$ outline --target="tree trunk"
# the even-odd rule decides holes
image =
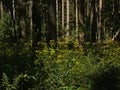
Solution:
[[[3,4],[1,0],[0,2],[0,19],[4,18],[3,17]]]
[[[64,0],[62,0],[62,29],[63,33],[62,34],[62,38],[66,38],[63,36],[65,35],[64,32],[65,32],[64,29],[65,31],[64,24]]]
[[[47,43],[49,43],[52,39],[55,43],[56,45],[57,37],[56,24],[56,0],[49,0],[48,3],[48,26],[47,39]]]
[[[33,13],[32,18],[33,19],[33,30],[35,31],[33,33],[34,33],[33,42],[36,47],[38,41],[41,41],[42,40],[42,36],[43,34],[42,34],[42,25],[44,25],[44,22],[42,23],[42,14],[44,13],[42,12],[42,5],[39,5],[39,3],[41,3],[39,0],[35,0],[35,1],[33,1],[33,10],[32,13]],[[44,17],[43,18],[44,19]],[[38,9],[39,8],[39,9]],[[42,13],[42,14],[41,14]]]
[[[58,15],[59,17],[58,12],[59,12],[58,9],[58,0],[56,0],[56,30],[58,34]]]
[[[98,28],[98,42],[101,42],[101,35],[102,29],[101,31],[102,27],[102,0],[99,0],[99,15]]]
[[[16,27],[15,16],[16,18],[15,11],[15,0],[12,0],[12,17],[13,21],[12,19],[13,25],[12,25],[14,29],[14,34],[15,40],[17,40]]]
[[[70,35],[69,26],[69,0],[66,0],[66,6],[67,14],[66,18],[67,16],[66,23],[66,38],[65,36],[66,40],[68,40]]]
[[[20,4],[18,8],[18,20],[19,26],[19,30],[18,33],[19,31],[19,36],[17,37],[26,39],[26,2],[24,1],[22,1],[18,3],[20,3]]]
[[[84,29],[85,21],[85,0],[78,0],[78,5],[79,3],[78,10],[78,16],[80,27],[81,31],[82,30]],[[84,32],[80,31],[82,32],[78,32],[78,37],[79,41],[83,42],[84,40]]]
[[[97,17],[96,8],[95,1],[97,0],[92,0],[93,13],[92,22],[92,26],[91,39],[92,42],[96,42],[96,38],[97,26]]]
[[[77,42],[79,37],[78,30],[78,16],[79,18],[78,13],[78,0],[76,0],[76,8],[75,6],[76,14],[76,40]]]
[[[84,4],[85,6],[85,0],[80,0],[78,1],[79,5],[79,21],[81,26],[84,26],[84,19],[85,9]]]
[[[30,32],[30,44],[33,45],[33,23],[32,16],[33,10],[32,12],[33,6],[33,0],[30,0],[29,3],[29,18],[30,22],[29,20],[30,24],[29,22],[30,26],[29,24],[30,28],[29,26]]]

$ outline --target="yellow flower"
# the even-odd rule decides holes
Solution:
[[[74,62],[77,64],[75,65],[79,65],[79,62],[78,61]]]
[[[26,74],[24,74],[23,77],[25,78],[29,75]]]
[[[62,56],[63,55],[58,55],[57,58],[61,58]]]
[[[57,58],[56,63],[61,63],[63,61],[59,59],[58,60]]]
[[[79,43],[77,42],[75,42],[74,45],[74,47],[79,47]]]
[[[49,51],[45,49],[42,51],[45,52],[45,53]]]

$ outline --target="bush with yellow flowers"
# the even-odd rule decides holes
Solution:
[[[41,80],[44,78],[44,86],[41,86],[41,88],[55,90],[62,90],[62,88],[68,88],[68,90],[72,87],[74,89],[79,87],[88,88],[90,83],[88,79],[87,81],[87,75],[89,71],[91,66],[92,66],[90,60],[92,58],[86,57],[88,56],[83,56],[84,54],[83,48],[81,45],[80,47],[78,43],[64,43],[60,42],[57,44],[59,44],[57,48],[56,49],[52,48],[46,48],[42,50],[38,51],[37,50],[37,55],[38,59],[36,60],[35,61],[35,65],[37,65],[40,67],[37,67],[39,71],[41,69],[42,71],[35,76],[39,78],[42,77]],[[42,72],[43,72],[45,76],[45,77],[40,74]],[[87,63],[87,67],[86,65]]]
[[[75,43],[71,42],[63,43],[65,42],[58,42],[58,46],[56,49],[52,48],[46,48],[42,50],[37,52],[37,59],[35,62],[35,64],[39,66],[37,68],[38,70],[42,69],[41,70],[36,76],[37,78],[41,78],[42,82],[44,85],[40,83],[38,83],[38,87],[40,84],[42,89],[43,88],[46,90],[64,90],[62,89],[69,90],[88,90],[90,89],[97,90],[97,88],[100,88],[100,90],[105,90],[102,88],[110,88],[114,89],[114,87],[116,85],[111,86],[113,85],[109,82],[109,84],[106,82],[104,83],[104,80],[111,78],[110,80],[115,79],[114,83],[117,82],[119,82],[119,78],[117,77],[120,77],[116,72],[118,71],[119,74],[119,72],[120,60],[119,62],[120,56],[118,55],[120,55],[119,51],[120,51],[119,45],[113,45],[118,43],[112,43],[108,44],[104,43],[102,44],[96,43],[90,44],[92,43],[85,43],[84,46],[82,46],[76,42]],[[117,76],[113,76],[112,73],[116,75]],[[105,86],[101,83],[107,84]],[[119,85],[115,87],[117,87],[120,85],[116,84],[117,85]],[[109,86],[110,83],[111,87]],[[42,74],[39,73],[43,72],[42,73]],[[101,85],[100,87],[98,86]],[[116,90],[117,90],[117,88],[115,89]],[[99,81],[100,79],[100,83]]]
[[[12,46],[16,46],[16,48],[10,47],[9,46],[9,45],[4,43],[4,46],[0,45],[0,49],[3,50],[5,46],[5,52],[0,52],[0,56],[7,60],[2,60],[2,58],[1,58],[1,62],[7,63],[5,64],[1,63],[2,67],[0,67],[1,71],[1,74],[4,70],[4,74],[5,73],[3,77],[1,76],[0,90],[4,90],[1,88],[13,88],[8,86],[11,85],[12,87],[15,79],[16,82],[17,78],[14,77],[19,77],[20,74],[21,76],[15,87],[16,88],[22,90],[22,89],[29,90],[120,90],[120,44],[119,42],[115,42],[91,43],[89,42],[81,44],[81,43],[69,41],[67,42],[60,42],[56,43],[57,47],[56,48],[53,41],[51,41],[48,48],[47,43],[41,42],[38,43],[38,47],[35,48],[35,52],[33,54],[33,50],[28,44],[24,44],[20,43],[19,46],[15,44],[12,44]],[[15,54],[17,47],[20,50],[16,52]],[[11,63],[7,64],[8,60]],[[8,57],[3,57],[5,55]]]

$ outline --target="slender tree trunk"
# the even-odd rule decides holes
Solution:
[[[101,33],[102,29],[101,31],[102,27],[102,0],[99,0],[99,15],[98,28],[98,42],[101,42]]]
[[[97,0],[92,0],[93,13],[92,22],[92,26],[91,39],[92,42],[96,42],[96,38],[97,26],[97,19],[96,6],[95,1]]]
[[[85,6],[84,8],[85,3],[85,0],[80,0],[78,1],[79,5],[79,13],[78,11],[79,15],[79,19],[80,25],[82,28],[84,25],[84,18],[85,14],[84,16],[85,12]]]
[[[77,42],[79,37],[78,32],[78,0],[76,0],[76,40]]]
[[[32,46],[33,44],[33,23],[32,16],[33,10],[32,12],[33,6],[33,0],[30,0],[29,3],[29,18],[30,22],[29,20],[30,24],[29,26],[31,27],[29,27],[30,31],[30,42]]]
[[[12,0],[12,17],[13,21],[12,19],[13,23],[14,33],[15,40],[17,40],[16,28],[15,17],[16,17],[15,14],[15,0]]]
[[[60,16],[58,14],[59,11],[58,11],[58,2],[59,0],[56,0],[56,31],[57,31],[57,33],[58,33],[58,16]],[[57,34],[58,35],[58,34]]]
[[[64,29],[65,31],[64,24],[64,0],[62,0],[62,28],[63,34],[62,32],[62,37],[63,39],[65,34],[63,33],[65,32]]]
[[[0,19],[4,18],[3,17],[3,4],[1,0],[0,2]]]
[[[67,13],[66,26],[66,38],[65,36],[66,40],[68,40],[70,35],[69,26],[69,0],[66,0],[66,9],[67,7],[66,11],[67,9]]]

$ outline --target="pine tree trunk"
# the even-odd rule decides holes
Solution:
[[[69,28],[69,0],[66,0],[66,6],[67,14],[66,18],[67,16],[66,23],[66,37],[65,37],[67,41],[69,38],[70,33]]]
[[[78,41],[79,36],[78,35],[79,31],[78,33],[78,0],[76,0],[76,8],[75,6],[76,10],[76,41]]]
[[[98,28],[98,42],[101,42],[101,34],[102,24],[101,20],[102,22],[102,0],[99,0],[99,15]]]
[[[12,19],[13,23],[14,33],[15,40],[17,40],[16,28],[15,17],[15,0],[12,0],[12,15],[13,21]]]
[[[56,0],[56,30],[58,34],[58,15],[59,17],[58,12],[58,0]]]
[[[1,0],[0,2],[0,19],[4,18],[3,17],[3,4]]]
[[[65,32],[64,29],[65,31],[64,24],[64,0],[62,0],[62,28],[63,34],[62,32],[62,37],[63,39],[65,35],[64,32]]]
[[[29,18],[30,22],[29,20],[30,24],[29,26],[31,27],[29,27],[30,31],[30,44],[33,45],[33,26],[32,15],[33,11],[32,13],[33,4],[33,0],[30,0],[29,3]]]

